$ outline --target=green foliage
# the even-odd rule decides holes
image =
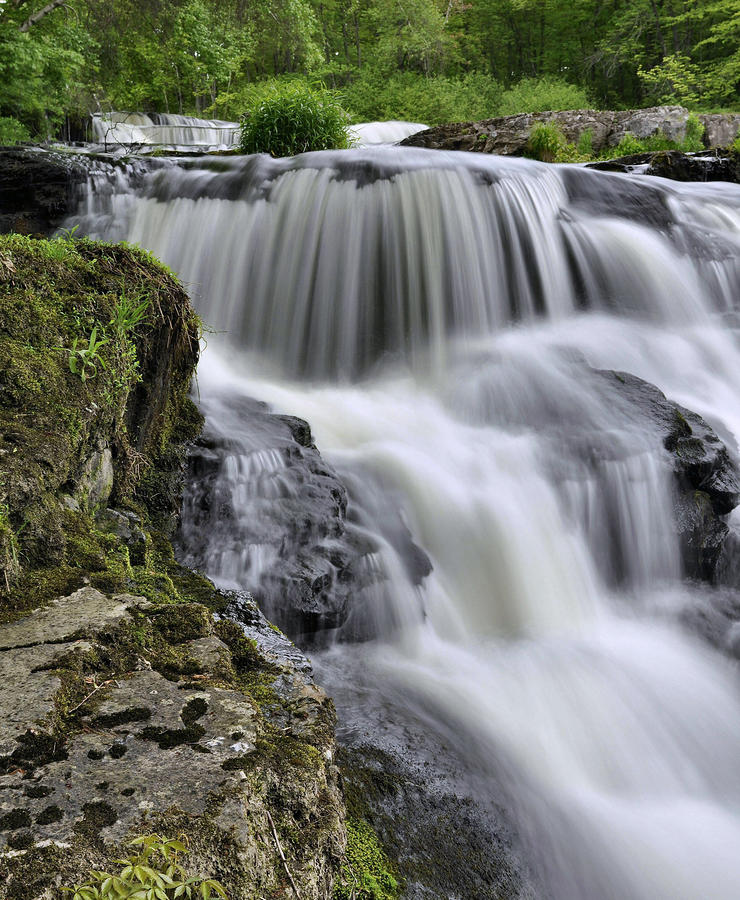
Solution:
[[[499,115],[510,115],[523,112],[539,112],[589,108],[589,102],[584,89],[556,78],[524,78],[502,94]]]
[[[593,143],[593,130],[589,128],[582,132],[578,139],[577,148],[578,154],[586,158],[592,158],[594,154]]]
[[[341,94],[345,106],[351,113],[354,121],[367,121],[397,119],[420,122],[431,125],[449,122],[491,118],[498,114],[502,88],[496,80],[483,72],[471,72],[459,77],[434,76],[428,77],[411,72],[398,72],[388,77],[376,70],[363,72],[361,76],[343,88]]]
[[[690,114],[687,120],[684,140],[676,142],[670,139],[662,132],[643,139],[638,138],[630,132],[626,133],[616,148],[608,153],[610,157],[634,155],[640,153],[676,150],[683,152],[700,152],[703,148],[704,127],[696,114]]]
[[[122,337],[137,327],[144,319],[151,300],[142,289],[133,295],[129,295],[124,287],[116,303],[109,324],[113,328],[116,335]]]
[[[645,142],[637,138],[631,132],[627,132],[616,147],[613,152],[609,151],[609,156],[619,157],[632,155],[645,152]]]
[[[661,62],[648,70],[638,66],[637,73],[645,88],[646,95],[650,100],[659,103],[696,105],[706,93],[699,67],[691,62],[690,58],[680,52],[665,57]]]
[[[347,846],[346,857],[334,886],[332,900],[395,900],[400,895],[401,887],[388,858],[380,844],[377,835],[366,821],[356,818],[347,818]]]
[[[69,119],[79,121],[91,109],[120,109],[204,114],[234,119],[272,93],[276,82],[321,83],[340,93],[354,120],[401,118],[433,124],[520,113],[592,106],[626,108],[666,102],[737,110],[740,78],[740,8],[735,0],[482,0],[476,4],[455,0],[270,0],[254,4],[236,0],[144,0],[68,0],[22,31],[29,14],[45,9],[43,0],[9,0],[0,7],[0,117],[16,119],[35,138],[63,134]]]
[[[163,838],[156,834],[137,837],[128,846],[139,848],[138,853],[115,861],[121,866],[119,873],[91,870],[89,882],[61,889],[71,895],[71,900],[176,900],[181,897],[185,900],[207,900],[218,897],[228,900],[225,890],[218,881],[190,876],[180,861],[180,856],[187,853],[187,848],[182,842]]]
[[[333,93],[302,87],[291,87],[262,100],[242,121],[240,147],[243,153],[268,153],[276,157],[290,156],[307,151],[348,148],[349,144],[346,128],[349,119]]]
[[[688,118],[686,125],[686,132],[682,147],[685,152],[700,152],[704,147],[703,140],[705,128],[695,113],[691,113]]]
[[[73,374],[78,375],[83,382],[97,374],[98,366],[105,367],[104,361],[100,355],[100,348],[109,343],[109,338],[97,338],[97,325],[92,330],[86,346],[84,340],[74,336],[71,348],[61,348],[69,354],[69,369]]]
[[[24,124],[10,116],[0,116],[0,146],[11,145],[26,141],[30,141],[30,133]]]
[[[566,143],[563,133],[555,124],[547,123],[538,123],[532,128],[527,145],[527,155],[531,158],[546,162],[553,162],[557,161]]]

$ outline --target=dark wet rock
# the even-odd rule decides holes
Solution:
[[[25,148],[0,148],[0,233],[16,232],[28,234],[51,234],[74,209],[76,202],[76,186],[87,178],[87,168],[72,155]]]
[[[669,208],[665,192],[657,185],[652,189],[647,185],[623,179],[604,178],[573,168],[568,167],[562,170],[563,183],[567,191],[570,204],[594,216],[618,216],[656,228],[670,230],[673,223],[673,216]]]
[[[292,637],[297,638],[344,627],[352,618],[351,638],[372,637],[374,624],[362,616],[361,608],[373,600],[366,595],[382,590],[386,575],[375,562],[379,546],[358,517],[346,478],[323,459],[312,441],[310,426],[299,418],[271,413],[262,403],[234,398],[240,409],[240,421],[249,434],[247,442],[216,433],[209,425],[191,450],[184,506],[186,527],[181,532],[182,559],[190,566],[211,572],[228,569],[234,582],[250,591],[265,614]],[[382,518],[386,523],[384,536],[400,554],[414,583],[418,584],[431,568],[427,555],[415,545],[397,510],[388,509]]]
[[[685,572],[689,577],[714,582],[718,577],[718,568],[729,529],[723,518],[736,507],[740,498],[740,473],[724,442],[702,417],[667,399],[658,388],[632,375],[618,372],[600,372],[601,376],[606,379],[622,412],[650,433],[657,434],[664,448],[674,477],[676,522]]]
[[[678,151],[666,151],[652,154],[645,174],[658,176],[678,181],[691,182],[721,181],[735,183],[740,183],[740,155],[733,153],[693,154],[682,153]]]

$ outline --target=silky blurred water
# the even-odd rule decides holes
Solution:
[[[383,585],[375,597],[359,591],[357,601],[368,605],[361,645],[340,640],[316,659],[347,720],[361,716],[362,691],[426,721],[480,774],[488,775],[513,819],[543,894],[560,900],[735,900],[740,894],[740,698],[734,665],[679,623],[702,590],[683,581],[674,525],[670,470],[658,436],[626,414],[595,369],[617,369],[642,377],[719,428],[733,455],[740,430],[740,362],[733,316],[740,292],[740,188],[732,185],[686,185],[475,155],[387,149],[304,155],[288,162],[257,157],[221,165],[167,166],[112,189],[93,177],[78,220],[87,233],[128,239],[152,250],[180,274],[212,329],[197,377],[201,405],[214,431],[230,442],[218,476],[246,522],[267,500],[306,490],[285,477],[286,455],[260,445],[238,400],[250,396],[310,422],[319,450],[345,480],[363,528],[377,538],[367,561]],[[290,554],[292,547],[252,546],[242,553],[223,553],[225,542],[238,541],[239,516],[185,536],[204,549],[209,576],[228,586],[254,587],[274,552]],[[417,587],[383,526],[391,506],[432,562],[432,571]],[[345,699],[343,683],[362,688]]]

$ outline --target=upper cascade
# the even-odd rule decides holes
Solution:
[[[220,120],[210,120],[176,114],[162,113],[145,114],[141,113],[111,112],[95,114],[91,117],[93,137],[96,142],[108,145],[128,146],[132,145],[197,148],[208,149],[231,149],[239,142],[239,123]]]
[[[238,122],[214,119],[206,119],[177,114],[163,113],[110,112],[92,114],[91,119],[92,137],[95,142],[108,146],[141,147],[156,147],[210,151],[235,149],[239,144],[240,126]],[[346,129],[354,145],[360,147],[395,144],[427,128],[425,124],[400,121],[361,122]]]
[[[285,373],[322,379],[360,377],[381,359],[442,364],[451,352],[450,338],[478,338],[517,322],[541,318],[560,321],[586,309],[663,324],[700,324],[713,314],[733,311],[740,286],[740,188],[726,185],[683,185],[654,178],[600,173],[577,167],[557,167],[525,160],[396,148],[312,153],[279,160],[258,156],[153,166],[146,176],[139,169],[128,190],[109,190],[109,176],[93,173],[77,220],[85,233],[104,238],[125,239],[149,248],[183,277],[206,321],[241,346],[261,352]]]

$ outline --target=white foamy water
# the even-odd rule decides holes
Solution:
[[[740,294],[740,187],[681,185],[526,162],[388,149],[235,163],[227,170],[164,168],[141,180],[136,191],[116,190],[88,198],[82,225],[88,232],[127,237],[158,253],[186,281],[206,322],[225,334],[211,338],[198,374],[202,407],[217,431],[231,441],[218,482],[248,520],[266,500],[292,491],[282,456],[260,451],[238,399],[252,396],[309,421],[322,454],[344,474],[367,531],[378,533],[371,564],[384,574],[363,653],[342,643],[325,652],[321,664],[331,684],[360,679],[362,690],[381,693],[438,729],[475,771],[504,786],[501,801],[512,815],[544,895],[561,900],[735,900],[740,894],[740,697],[735,668],[676,621],[696,595],[681,579],[668,462],[658,436],[630,416],[600,369],[628,371],[657,385],[670,398],[710,418],[730,441],[740,434],[740,355],[731,317]],[[267,545],[223,558],[224,530],[240,526],[213,521],[213,528],[188,537],[204,546],[211,576],[248,587],[270,560]],[[383,526],[390,502],[434,567],[416,590]]]

